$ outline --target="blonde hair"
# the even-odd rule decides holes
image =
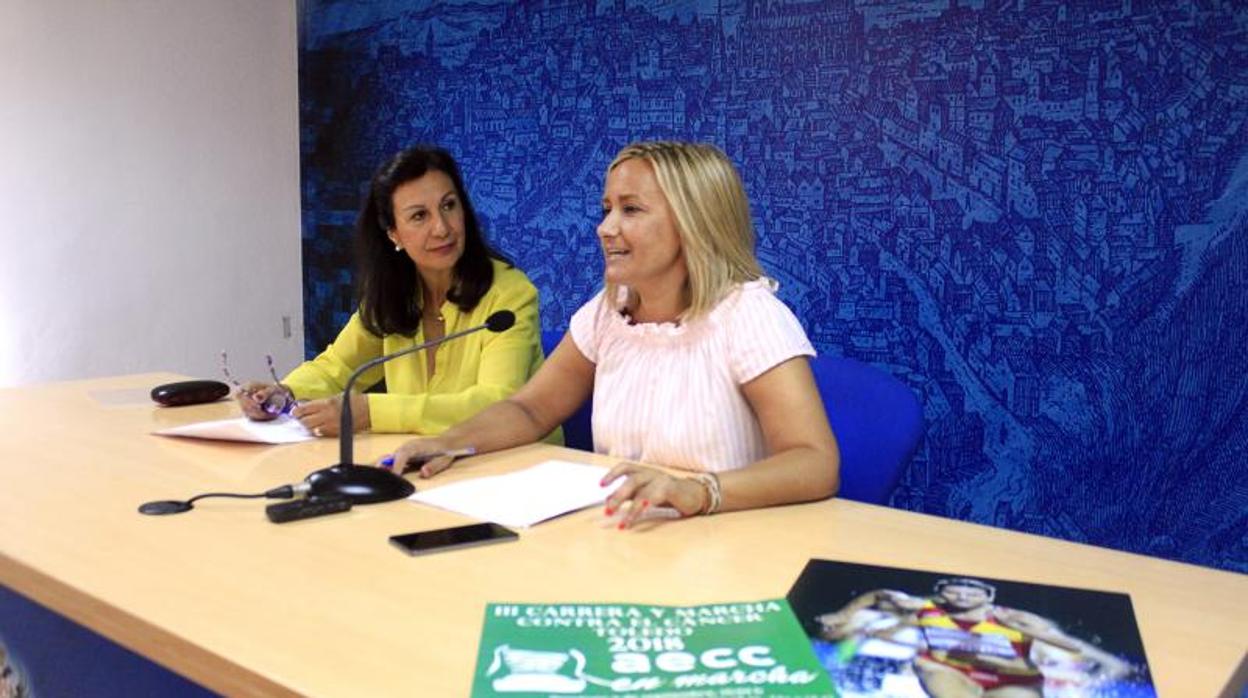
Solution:
[[[626,160],[639,159],[650,164],[674,217],[688,273],[690,305],[683,315],[684,319],[693,319],[710,311],[735,285],[762,277],[763,273],[754,252],[754,234],[747,196],[736,170],[721,150],[706,144],[658,141],[635,143],[622,149],[606,170],[608,174]],[[618,310],[621,302],[618,285],[608,282],[605,286],[605,298]],[[630,305],[636,300],[631,294],[623,303]]]

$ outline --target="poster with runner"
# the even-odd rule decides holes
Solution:
[[[1119,593],[1037,584],[955,573],[912,570],[816,559],[809,562],[786,597],[839,695],[890,698],[942,698],[968,696],[1024,698],[1152,698],[1156,695],[1129,595]]]
[[[539,604],[493,603],[487,605],[472,695],[486,697],[509,697],[565,695],[590,696],[630,696],[650,698],[759,698],[775,696],[818,698],[835,696],[830,681],[817,662],[806,637],[785,600],[771,600],[691,606],[662,606],[627,604]]]

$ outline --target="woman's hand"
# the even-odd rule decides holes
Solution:
[[[254,421],[271,421],[281,414],[281,408],[294,399],[293,394],[284,386],[278,384],[255,382],[249,382],[238,391],[236,398],[245,416]],[[272,408],[275,404],[277,409]]]
[[[316,436],[339,436],[341,419],[341,395],[332,397],[304,402],[295,408],[291,414]],[[352,392],[351,398],[353,430],[357,432],[368,430],[370,423],[368,400],[367,395]]]
[[[412,439],[401,445],[393,454],[392,466],[385,466],[379,461],[378,465],[382,467],[391,467],[396,473],[401,474],[414,469],[419,469],[419,475],[423,478],[429,478],[449,468],[454,460],[454,456],[445,455],[429,458],[430,454],[442,454],[453,449],[437,437]]]
[[[621,477],[626,479],[605,501],[605,514],[610,517],[629,503],[628,510],[620,522],[619,529],[627,529],[647,510],[653,507],[665,506],[673,508],[686,517],[702,513],[709,507],[709,493],[704,485],[696,479],[672,476],[660,470],[633,463],[626,462],[617,465],[609,471],[600,484],[605,488]]]

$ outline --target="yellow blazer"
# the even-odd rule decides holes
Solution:
[[[434,375],[428,376],[425,351],[398,358],[365,372],[355,385],[364,390],[385,378],[387,393],[368,394],[371,430],[436,435],[518,390],[539,368],[544,358],[541,348],[537,290],[523,272],[494,259],[494,282],[473,311],[465,314],[450,301],[441,306],[447,334],[481,324],[495,311],[505,309],[515,312],[516,321],[512,328],[498,334],[485,330],[438,345]],[[335,340],[323,353],[293,370],[283,381],[299,399],[315,399],[341,393],[352,371],[370,359],[424,342],[423,327],[413,338],[395,334],[379,337],[365,329],[356,311]],[[561,432],[557,431],[546,440],[562,443]]]

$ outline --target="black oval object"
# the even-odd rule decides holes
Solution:
[[[143,514],[148,515],[164,515],[180,513],[191,510],[193,506],[190,502],[171,500],[163,500],[145,503],[139,507],[138,511]]]
[[[209,380],[193,380],[164,384],[153,388],[150,395],[153,400],[159,404],[166,406],[177,406],[190,405],[211,402],[221,399],[231,393],[228,385],[219,381]]]

